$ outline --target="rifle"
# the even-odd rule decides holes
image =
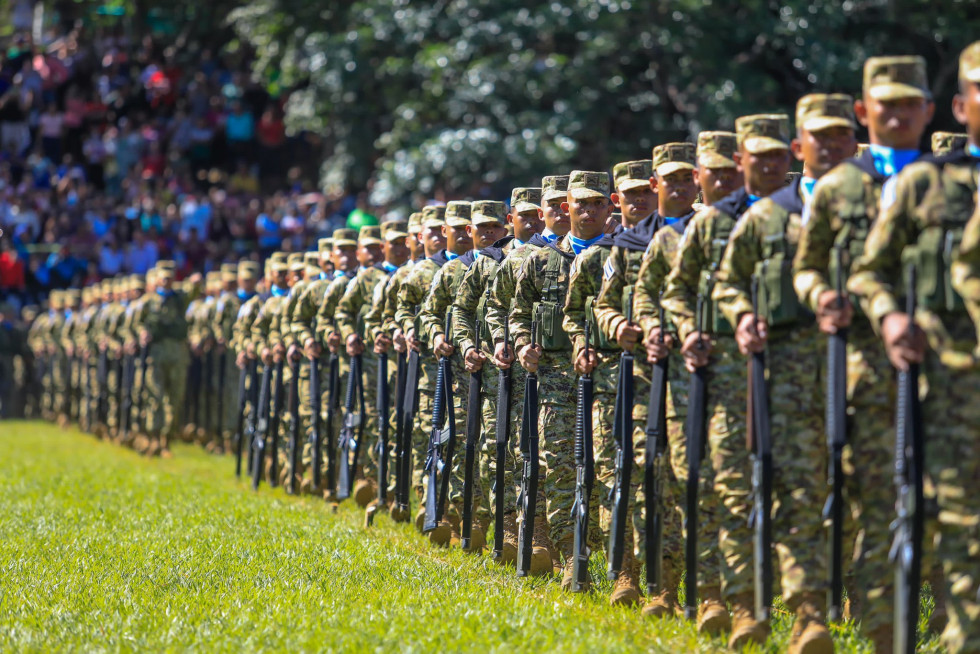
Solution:
[[[310,360],[310,406],[312,415],[311,420],[311,432],[310,439],[312,463],[312,487],[315,492],[321,488],[322,466],[321,456],[322,452],[321,425],[321,397],[319,373],[319,358],[315,357]]]
[[[906,371],[899,371],[896,419],[896,437],[894,467],[897,494],[896,509],[897,517],[893,523],[894,539],[889,556],[895,565],[895,595],[894,652],[912,654],[916,648],[924,526],[923,478],[925,459],[925,449],[920,400],[918,390],[919,364],[909,363]],[[906,310],[909,320],[908,332],[910,337],[915,334],[916,290],[916,270],[913,263],[907,268]]]
[[[388,379],[388,357],[386,351],[377,355],[376,394],[378,418],[378,436],[377,451],[379,456],[378,467],[378,479],[377,498],[379,507],[384,506],[387,501],[389,443],[388,439],[390,406]]]
[[[765,352],[752,353],[749,363],[749,382],[751,427],[748,431],[753,462],[752,481],[753,508],[750,517],[750,526],[753,530],[754,574],[756,619],[761,622],[769,619],[772,600],[772,544],[771,535],[772,489],[772,452]],[[758,321],[758,299],[759,279],[753,275],[751,289],[754,320]]]
[[[190,421],[195,427],[200,426],[200,410],[202,387],[201,389],[203,361],[200,355],[192,356],[188,374],[189,374],[190,382],[187,388],[187,393],[190,398],[188,405],[190,409]]]
[[[253,468],[253,460],[255,452],[254,444],[257,437],[259,416],[259,392],[261,383],[258,365],[259,363],[258,359],[249,359],[250,372],[249,395],[250,411],[247,417],[245,440],[245,447],[247,447],[247,470],[246,474],[250,474]]]
[[[426,470],[428,477],[423,534],[434,530],[442,519],[448,488],[455,443],[456,431],[454,405],[452,391],[452,374],[449,355],[439,359],[432,434],[430,439]],[[444,336],[448,340],[451,327],[451,311],[446,312]],[[443,478],[438,477],[441,468]]]
[[[270,420],[271,443],[270,448],[270,485],[274,487],[278,486],[278,458],[279,430],[283,408],[284,390],[283,368],[284,364],[282,359],[274,364],[274,391],[272,395],[272,406]]]
[[[693,620],[697,614],[697,569],[698,565],[697,534],[700,470],[702,459],[704,455],[705,435],[707,374],[705,367],[698,367],[691,375],[688,397],[688,413],[685,426],[688,470],[688,476],[686,484],[685,547],[686,576],[685,581],[686,597],[684,610],[686,619]],[[697,305],[698,348],[703,349],[702,328],[704,298],[699,294]]]
[[[123,360],[123,371],[121,383],[122,393],[122,400],[120,403],[120,412],[119,429],[121,441],[127,439],[130,426],[132,403],[132,387],[135,376],[135,364],[133,355],[129,354],[125,354]]]
[[[538,451],[539,447],[538,416],[538,381],[536,373],[528,372],[526,378],[521,430],[520,447],[523,463],[520,494],[518,498],[518,506],[521,511],[521,521],[519,526],[516,568],[518,577],[526,577],[530,570],[533,546],[533,536],[539,473]],[[536,345],[538,325],[536,321],[531,322],[531,346]]]
[[[361,355],[353,355],[351,359],[345,399],[343,424],[341,428],[339,439],[340,457],[340,466],[337,496],[339,500],[347,499],[350,495],[353,488],[355,472],[352,468],[350,458],[350,451],[357,436],[355,429],[359,429],[361,421],[361,412],[354,413],[355,403],[355,395],[362,385],[361,366],[362,362]],[[362,393],[358,393],[357,397],[362,397]]]
[[[500,560],[503,552],[504,539],[505,485],[506,456],[509,439],[510,425],[511,368],[498,369],[498,380],[495,435],[496,463],[494,486],[495,496],[494,519],[494,542],[492,555],[494,560]],[[509,320],[505,317],[504,332],[504,357],[510,352],[509,337]]]
[[[123,410],[126,388],[125,371],[126,373],[124,357],[115,359],[117,384],[116,393],[116,420],[117,430],[122,430],[123,420]]]
[[[574,451],[576,467],[575,499],[572,510],[575,521],[573,547],[573,563],[571,587],[572,592],[582,592],[587,590],[590,581],[588,567],[591,551],[588,545],[590,499],[594,483],[593,418],[594,385],[591,371],[578,377]],[[586,358],[590,348],[590,322],[586,320],[584,326]]]
[[[828,483],[830,493],[823,510],[823,519],[831,521],[831,537],[829,547],[831,570],[828,603],[828,618],[838,622],[842,615],[843,566],[843,487],[844,475],[842,463],[842,451],[847,440],[846,407],[847,364],[846,360],[847,338],[847,329],[843,328],[828,337],[828,345],[826,403],[826,417],[825,426],[830,458],[828,473]],[[836,291],[838,295],[838,309],[843,306],[843,270],[841,247],[834,248],[837,266]]]
[[[140,345],[140,380],[138,385],[140,390],[137,399],[136,416],[137,422],[142,421],[139,426],[141,432],[146,432],[146,421],[143,416],[144,398],[146,393],[145,388],[148,348],[148,346]]]
[[[223,439],[224,417],[224,392],[226,372],[226,350],[222,349],[217,358],[216,403],[217,404],[216,411],[217,414],[214,434],[216,438]]]
[[[296,475],[298,467],[299,449],[299,441],[300,437],[299,430],[300,425],[299,412],[299,360],[290,360],[290,366],[291,376],[288,393],[289,410],[291,415],[290,425],[289,452],[289,471],[287,490],[288,494],[296,494]]]
[[[254,362],[248,361],[245,366],[239,373],[238,392],[238,400],[237,423],[234,437],[236,462],[235,465],[235,473],[236,477],[241,477],[242,455],[242,447],[246,439],[246,435],[251,435],[250,432],[254,433],[254,426],[251,420],[248,420],[248,425],[246,428],[245,409],[247,398],[247,386],[250,375],[254,374]]]
[[[405,382],[405,391],[402,404],[403,420],[402,447],[405,453],[402,458],[400,473],[403,483],[397,494],[399,509],[403,511],[408,511],[410,506],[409,494],[411,485],[412,465],[412,457],[413,451],[412,444],[415,416],[419,399],[419,383],[421,360],[419,352],[414,350],[409,351]]]
[[[203,398],[203,402],[204,406],[202,423],[195,423],[198,428],[202,428],[207,435],[213,433],[212,429],[213,407],[213,350],[209,347],[203,357],[202,376],[200,384],[200,394]]]
[[[108,368],[108,354],[106,349],[101,349],[99,355],[97,371],[97,375],[99,388],[99,394],[97,404],[97,424],[106,424],[107,420],[108,410],[107,382]]]
[[[405,413],[404,403],[407,392],[407,357],[405,353],[397,353],[395,404],[395,443],[396,447],[395,458],[395,501],[400,507],[402,497],[407,497],[407,488],[410,480],[406,473],[410,474],[410,468],[406,468],[405,463],[406,457],[410,462],[411,454],[411,425],[405,425]],[[407,500],[403,513],[408,511]],[[406,431],[408,431],[408,436],[406,439]]]
[[[257,405],[257,413],[255,435],[252,445],[253,450],[252,463],[252,485],[254,491],[260,485],[264,466],[265,442],[270,426],[269,410],[270,406],[270,392],[272,369],[272,365],[263,365]]]
[[[328,362],[328,403],[326,420],[327,424],[327,439],[326,443],[327,455],[326,488],[335,489],[337,464],[336,440],[333,427],[335,420],[336,412],[339,407],[340,380],[339,375],[339,354],[331,353]]]
[[[609,552],[609,563],[607,571],[607,579],[616,580],[622,567],[625,551],[625,531],[628,513],[633,457],[633,422],[632,417],[633,395],[633,367],[634,359],[631,352],[624,350],[621,355],[614,417],[613,434],[618,443],[615,480],[611,496],[612,501]],[[632,304],[627,311],[627,323],[632,323]]]
[[[66,414],[70,420],[74,420],[73,407],[73,396],[75,392],[72,373],[73,373],[73,363],[74,357],[66,355],[65,359],[66,375]]]
[[[667,387],[669,358],[665,357],[653,364],[651,384],[648,402],[648,418],[645,432],[646,436],[644,478],[646,511],[645,515],[646,549],[646,574],[647,594],[652,596],[663,590],[662,560],[663,556],[663,517],[662,508],[664,468],[667,448],[666,413]],[[665,314],[662,304],[663,292],[658,310],[660,329],[659,342],[663,345],[663,334],[665,326]]]
[[[462,520],[461,546],[464,551],[468,551],[471,547],[473,509],[472,502],[474,481],[475,449],[482,422],[481,398],[482,382],[482,371],[470,372],[469,378],[468,397],[467,430],[464,453],[463,515]],[[480,326],[477,324],[475,339],[475,349],[476,353],[481,353]],[[490,291],[488,287],[485,294],[489,297]]]

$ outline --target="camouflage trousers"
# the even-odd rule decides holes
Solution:
[[[186,370],[188,359],[188,352],[184,342],[176,339],[165,339],[151,343],[147,358],[146,385],[147,397],[147,432],[152,436],[158,436],[166,443],[176,436],[178,424],[178,414],[180,403],[185,399]]]
[[[223,362],[221,356],[216,356],[216,384],[219,384],[221,398],[220,402],[216,399],[215,413],[216,417],[215,434],[222,446],[233,446],[232,440],[238,424],[238,412],[239,406],[238,387],[240,371],[235,362],[235,352],[228,350],[224,353]],[[223,373],[217,372],[219,366],[223,367]]]
[[[55,357],[53,371],[50,377],[50,387],[52,411],[55,417],[67,415],[68,406],[68,394],[69,387],[67,359],[63,351],[59,349]]]
[[[120,396],[122,380],[121,378],[123,360],[111,352],[107,362],[106,387],[106,404],[107,410],[105,423],[110,435],[115,435],[119,428]]]
[[[509,432],[507,445],[505,449],[503,500],[505,513],[512,513],[516,511],[520,477],[518,460],[520,460],[519,441],[526,372],[516,361],[510,369],[509,424]],[[496,411],[497,407],[496,386],[499,382],[497,368],[485,366],[484,380],[489,373],[495,377],[495,389],[493,394],[485,399],[483,411],[486,422],[492,414],[493,428],[484,430],[486,435],[483,444],[483,455],[486,461],[487,480],[486,493],[490,514],[495,510],[497,493],[496,482],[497,461],[496,448]]]

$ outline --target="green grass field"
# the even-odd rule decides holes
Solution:
[[[547,580],[522,581],[483,558],[434,548],[411,527],[379,517],[369,532],[362,529],[363,513],[348,505],[333,515],[322,501],[290,498],[279,489],[264,488],[257,494],[232,475],[233,459],[210,456],[191,446],[177,446],[172,460],[150,460],[76,432],[37,423],[0,422],[0,447],[4,453],[0,497],[0,651],[183,650],[222,651],[550,651],[724,651],[723,640],[698,641],[693,625],[678,620],[648,621],[635,610],[608,607],[606,581],[593,594],[572,597]],[[790,621],[779,611],[767,652],[783,651],[789,635]],[[871,651],[849,625],[835,629],[841,651]],[[923,651],[940,651],[933,639]]]

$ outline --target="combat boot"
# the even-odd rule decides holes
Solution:
[[[641,609],[641,614],[648,617],[671,617],[677,615],[679,608],[674,590],[663,590],[658,593],[649,597],[647,601]]]
[[[746,593],[732,599],[732,612],[734,617],[731,634],[728,644],[729,649],[738,651],[751,643],[762,644],[767,640],[770,631],[768,623],[758,621],[755,616],[753,595]]]
[[[551,542],[548,532],[547,521],[543,515],[537,514],[533,523],[531,559],[529,572],[530,576],[544,576],[554,573],[553,559],[549,549]],[[569,553],[572,547],[569,546]]]
[[[197,429],[196,425],[192,424],[186,424],[180,432],[181,440],[188,443],[192,442]]]
[[[946,606],[945,587],[945,578],[941,566],[935,565],[930,571],[928,579],[934,600],[934,607],[931,615],[928,621],[928,630],[934,634],[941,634],[945,628],[948,621],[948,615]]]
[[[451,524],[448,520],[444,519],[437,523],[434,529],[430,530],[426,534],[432,544],[441,547],[449,546],[453,535],[453,529]]]
[[[697,628],[699,634],[714,636],[731,629],[731,620],[726,605],[721,599],[720,587],[712,586],[701,590],[702,599],[698,609]]]
[[[408,522],[410,519],[410,509],[401,509],[397,502],[393,502],[390,509],[389,514],[393,521],[398,522]]]
[[[421,533],[423,529],[425,518],[425,510],[424,506],[420,506],[416,514],[415,519],[415,526],[417,530]]]
[[[503,539],[502,548],[499,554],[495,560],[498,564],[512,566],[516,565],[517,549],[517,533],[516,514],[512,513],[506,513],[503,517]]]
[[[479,555],[485,549],[487,544],[485,532],[481,526],[474,524],[471,529],[471,534],[469,547],[463,550],[467,552]]]
[[[358,506],[365,509],[369,503],[377,496],[377,489],[374,480],[369,478],[361,478],[356,481],[353,488],[353,496]]]
[[[792,654],[834,654],[834,643],[830,633],[824,622],[821,597],[814,593],[804,593],[801,601],[796,610],[796,617],[787,653]]]
[[[636,565],[631,551],[627,550],[623,558],[622,566],[614,586],[609,602],[611,606],[615,606],[619,605],[631,607],[640,603],[640,593],[636,571]]]

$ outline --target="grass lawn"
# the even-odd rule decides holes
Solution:
[[[333,515],[322,501],[288,498],[281,489],[262,488],[257,494],[234,478],[232,458],[210,456],[191,446],[177,446],[172,460],[150,460],[82,434],[39,423],[0,422],[0,451],[4,451],[0,500],[0,651],[126,650],[279,651],[553,651],[725,651],[722,639],[698,641],[693,625],[678,620],[646,621],[635,611],[607,606],[608,582],[602,581],[596,594],[573,597],[548,580],[521,581],[484,558],[435,549],[409,525],[397,525],[381,515],[368,533],[361,527],[363,513],[348,505]],[[840,651],[872,651],[849,625],[835,628]],[[784,613],[778,613],[767,651],[784,651],[791,624]],[[594,561],[594,576],[604,570],[604,561]],[[940,651],[933,638],[922,651]]]

